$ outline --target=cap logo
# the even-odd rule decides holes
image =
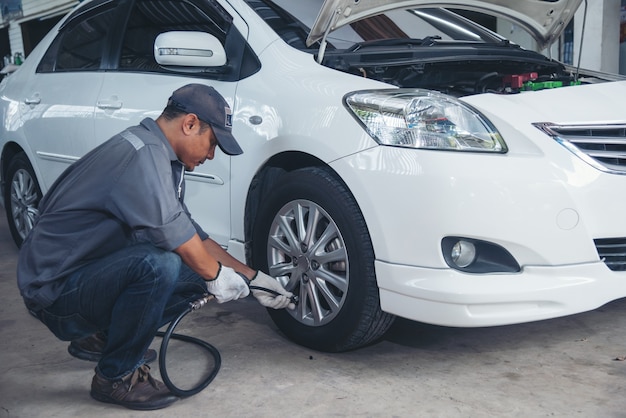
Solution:
[[[225,126],[228,128],[232,129],[232,111],[229,107],[225,107]]]

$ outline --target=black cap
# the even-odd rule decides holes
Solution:
[[[188,84],[174,91],[167,104],[187,113],[195,113],[199,119],[210,125],[216,137],[219,146],[224,153],[230,155],[238,155],[243,153],[243,151],[235,139],[232,134],[232,111],[223,97],[212,87],[201,84]]]

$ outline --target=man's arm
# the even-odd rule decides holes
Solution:
[[[256,271],[232,256],[217,243],[211,239],[201,240],[197,233],[192,238],[174,250],[188,266],[205,279],[211,279],[215,278],[219,267],[218,262],[225,266],[230,267],[234,270],[244,275],[250,280],[255,276]]]
[[[256,271],[232,256],[217,243],[210,238],[206,238],[202,243],[207,251],[212,257],[223,265],[233,268],[236,271],[246,276],[249,280],[253,278],[256,273]]]
[[[184,263],[206,280],[212,280],[216,278],[219,270],[219,260],[209,252],[203,243],[198,234],[194,234],[191,239],[190,239],[178,247],[174,250],[181,258]]]

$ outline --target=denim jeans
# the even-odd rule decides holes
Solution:
[[[106,378],[115,379],[125,376],[143,364],[143,355],[150,345],[158,329],[178,316],[194,300],[206,293],[206,284],[202,278],[182,262],[176,253],[165,251],[147,244],[138,244],[120,250],[86,265],[69,275],[59,298],[50,306],[39,313],[40,320],[60,339],[67,341],[89,336],[97,331],[102,331],[108,336],[102,357],[96,369]]]

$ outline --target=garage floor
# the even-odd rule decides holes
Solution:
[[[66,351],[67,343],[59,341],[25,310],[16,288],[15,275],[17,251],[10,238],[4,214],[0,207],[0,402],[0,417],[117,417],[121,416],[180,417],[194,416],[233,417],[519,417],[626,417],[626,362],[620,359],[626,355],[626,300],[617,301],[593,312],[561,319],[498,328],[458,329],[439,327],[398,320],[385,338],[375,345],[351,352],[338,354],[319,353],[296,345],[287,340],[276,330],[265,311],[252,298],[223,305],[212,304],[187,316],[176,331],[205,339],[217,347],[222,355],[222,369],[209,387],[195,396],[179,401],[167,409],[145,413],[99,403],[90,398],[89,390],[94,364],[72,358]],[[188,389],[187,377],[207,368],[207,356],[185,343],[172,343],[168,350],[168,374],[177,386]],[[158,349],[161,340],[157,338],[153,347]]]

